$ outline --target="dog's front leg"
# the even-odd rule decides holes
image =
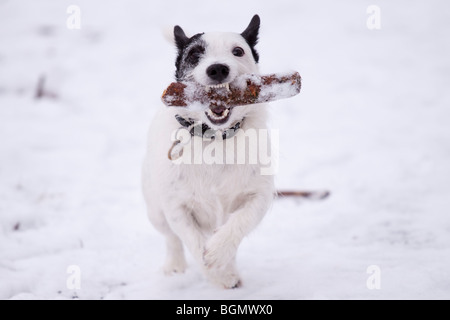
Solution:
[[[191,212],[182,206],[173,207],[166,212],[166,218],[169,225],[173,232],[181,239],[184,244],[194,257],[200,264],[203,264],[203,256],[205,243],[205,239],[201,231]]]
[[[272,193],[260,194],[248,194],[248,199],[242,207],[230,214],[229,218],[225,224],[216,230],[216,231],[206,243],[204,255],[204,263],[207,268],[223,268],[228,265],[235,258],[238,247],[243,238],[255,228],[264,216],[268,209],[273,198]]]

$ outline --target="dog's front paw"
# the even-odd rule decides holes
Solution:
[[[203,255],[203,261],[206,268],[223,268],[229,264],[234,258],[236,254],[237,246],[228,238],[223,237],[221,233],[217,232],[206,243]]]
[[[207,269],[206,272],[207,277],[211,282],[220,287],[226,289],[234,289],[238,288],[242,286],[242,282],[238,273],[233,263],[229,265],[224,269]]]

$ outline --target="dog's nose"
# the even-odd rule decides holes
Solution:
[[[228,66],[223,64],[214,64],[210,66],[209,66],[206,71],[207,75],[213,80],[218,81],[219,83],[221,82],[228,77],[229,73],[230,70]]]

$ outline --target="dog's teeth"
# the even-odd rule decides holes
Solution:
[[[228,115],[230,111],[229,109],[225,109],[221,115],[219,116],[214,113],[213,113],[211,109],[208,109],[207,112],[208,116],[213,119],[216,120],[221,120],[225,119]]]
[[[222,83],[224,84],[210,85],[206,85],[205,87],[205,91],[208,92],[212,89],[216,89],[225,88],[228,90],[226,91],[230,91],[230,88],[229,83]]]

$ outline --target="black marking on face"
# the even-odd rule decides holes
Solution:
[[[201,57],[205,52],[205,48],[203,45],[196,43],[196,44],[192,46],[186,50],[185,61],[187,64],[192,65],[196,65],[198,64]]]
[[[206,47],[206,43],[202,39],[202,33],[197,34],[190,38],[187,37],[181,27],[177,26],[174,29],[175,42],[178,50],[178,52],[175,65],[176,65],[176,70],[175,77],[177,81],[181,81],[186,80],[189,74],[189,71],[193,70],[198,64],[202,56],[204,55]]]

